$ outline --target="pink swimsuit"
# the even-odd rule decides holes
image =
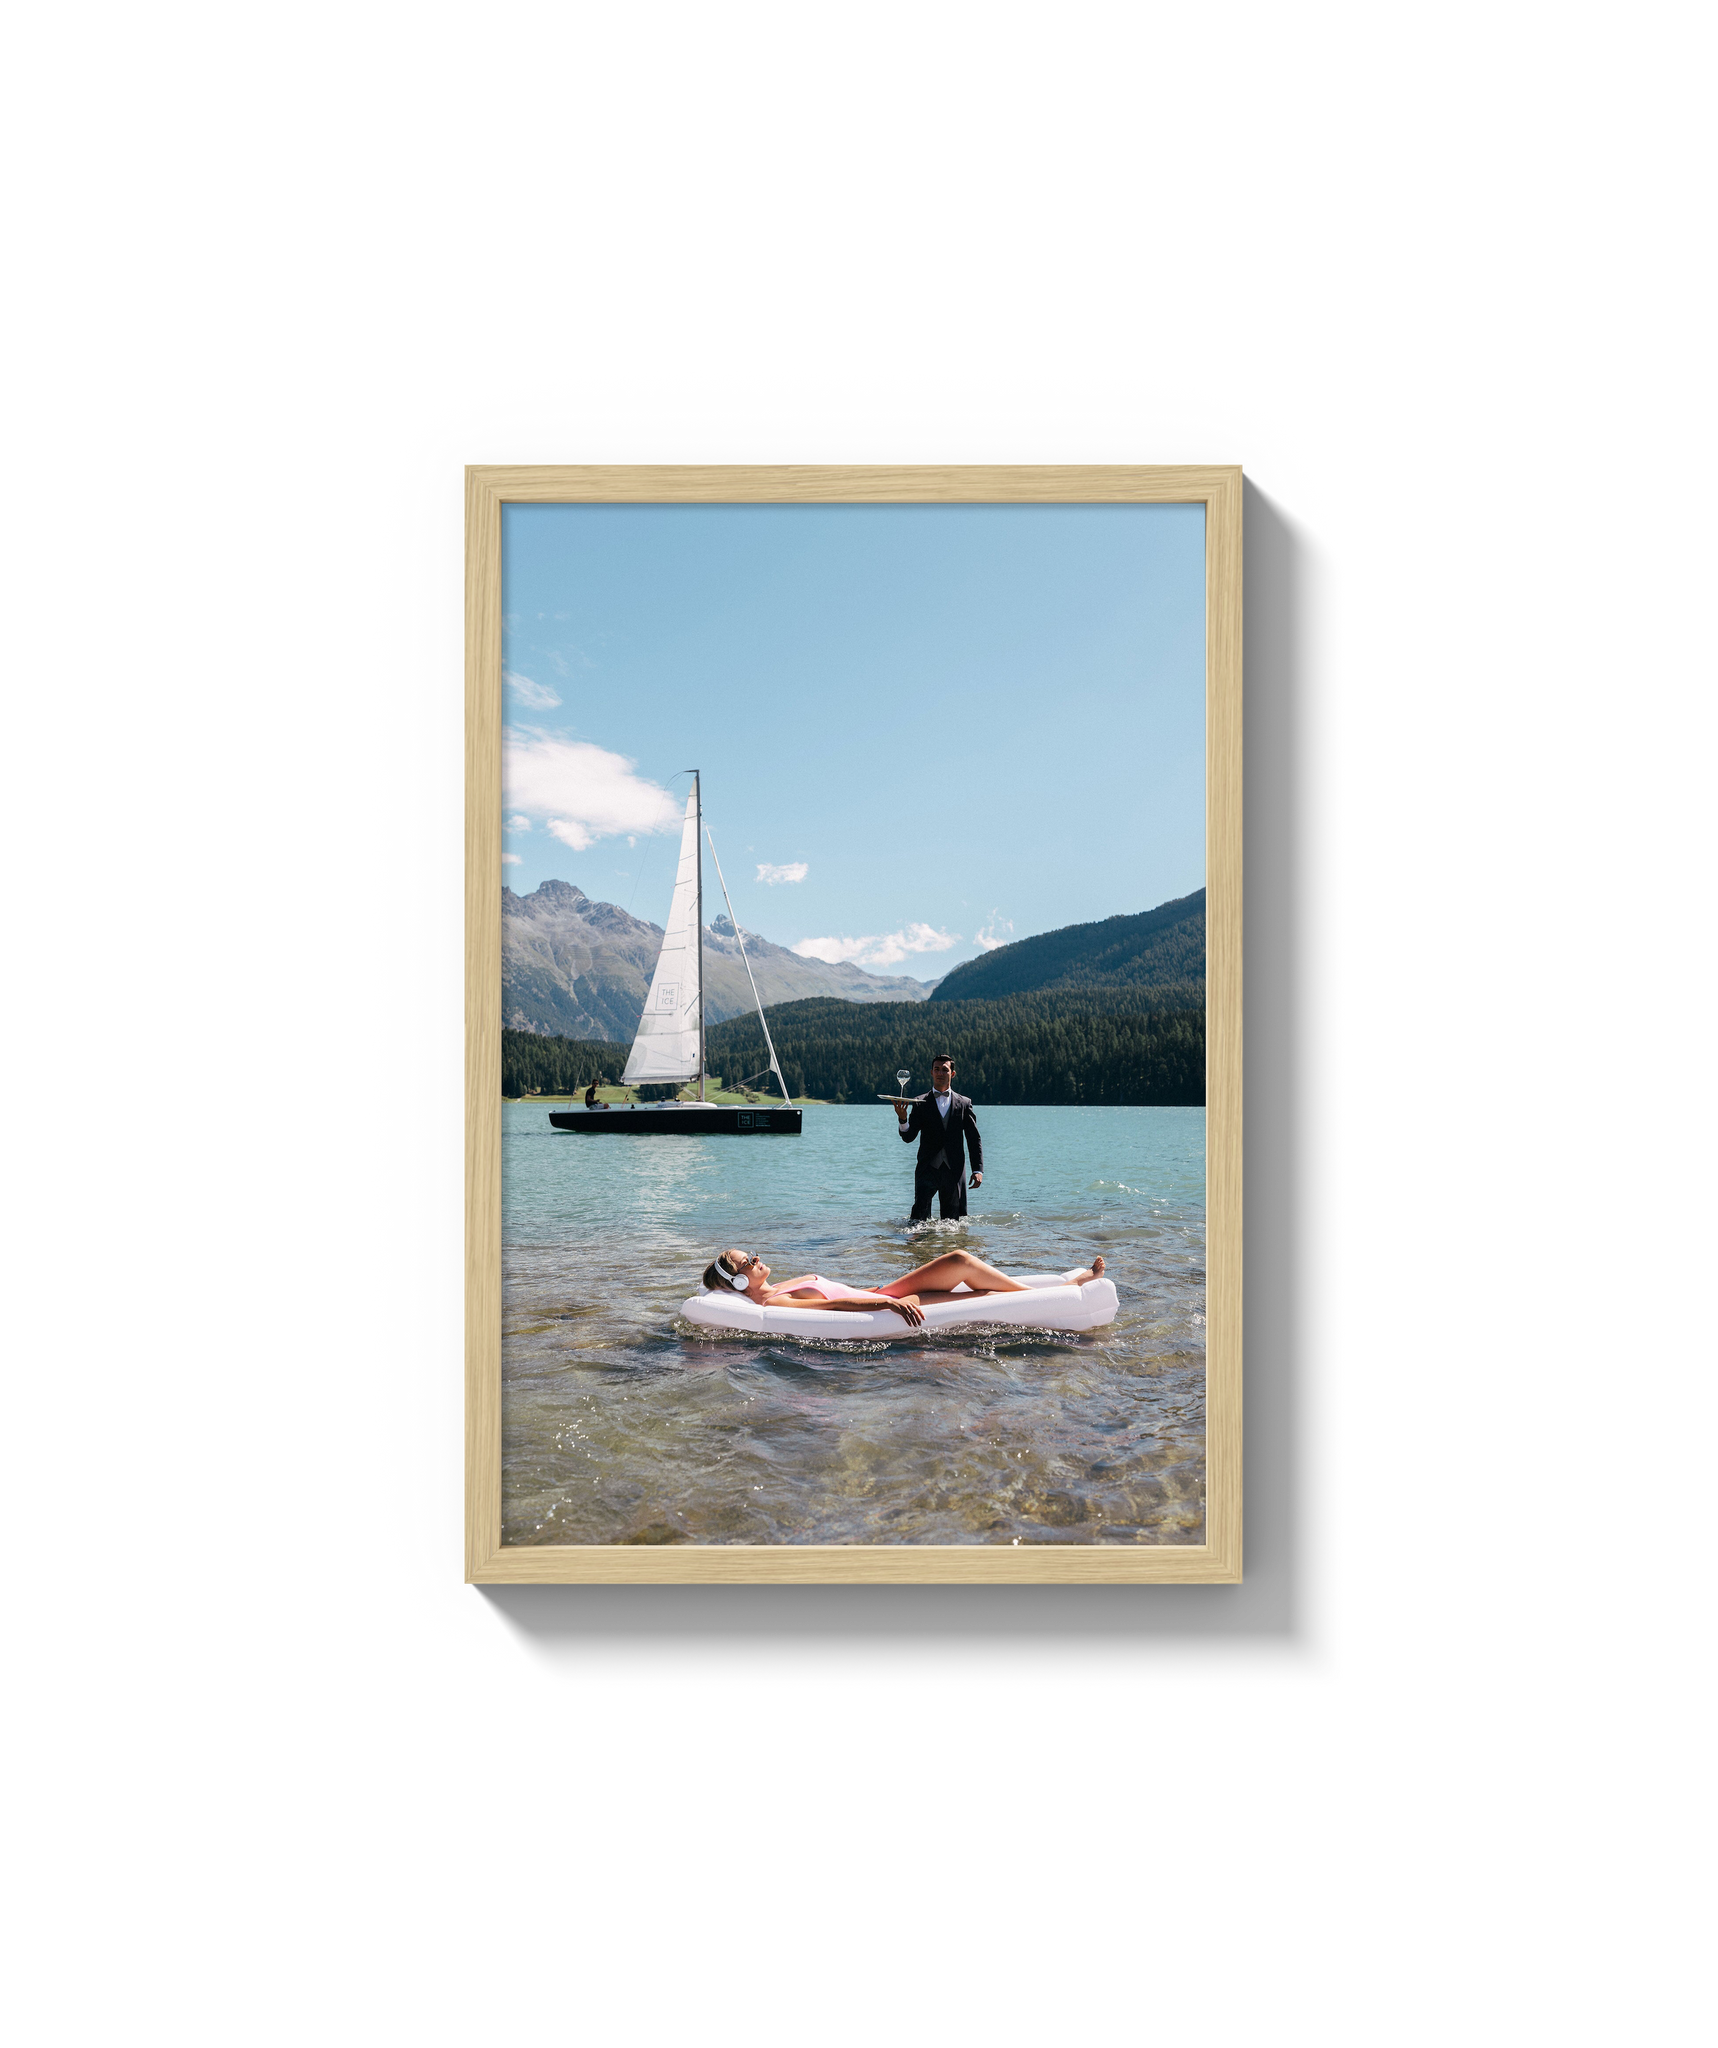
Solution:
[[[786,1284],[788,1288],[812,1287],[816,1289],[827,1301],[858,1299],[872,1290],[854,1289],[814,1273],[800,1276]]]

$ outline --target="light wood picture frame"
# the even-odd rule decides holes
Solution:
[[[1207,1583],[1240,1581],[1242,1561],[1242,476],[1239,466],[733,467],[474,466],[466,471],[465,1244],[465,1569],[469,1583]],[[1187,1544],[844,1544],[504,1545],[502,1539],[502,1147],[501,1143],[502,507],[524,504],[1200,504],[1205,515],[1207,957],[1207,1288],[1205,1541]]]

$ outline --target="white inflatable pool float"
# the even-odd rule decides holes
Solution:
[[[962,1287],[955,1298],[924,1307],[924,1329],[936,1331],[995,1325],[1081,1332],[1102,1328],[1114,1320],[1118,1306],[1116,1287],[1107,1276],[1072,1285],[1064,1275],[1011,1275],[1030,1291],[1021,1293],[970,1294]],[[768,1336],[816,1337],[826,1340],[900,1341],[916,1337],[920,1332],[892,1310],[831,1311],[782,1305],[763,1307],[729,1290],[701,1292],[682,1304],[684,1318],[703,1327]]]

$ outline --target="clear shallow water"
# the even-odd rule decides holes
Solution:
[[[913,1149],[900,1144],[887,1104],[807,1108],[802,1137],[582,1137],[552,1130],[543,1104],[503,1104],[503,1539],[509,1543],[703,1542],[1200,1543],[1204,1537],[1205,1115],[1201,1109],[978,1108],[988,1170],[964,1223],[909,1226]],[[891,1343],[768,1341],[703,1331],[678,1316],[710,1257],[730,1243],[763,1255],[779,1280],[812,1269],[857,1285],[882,1283],[956,1244],[1009,1271],[1066,1270],[1101,1250],[1121,1301],[1115,1324],[1079,1337],[991,1328]]]

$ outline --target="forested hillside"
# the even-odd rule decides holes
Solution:
[[[1205,971],[1205,889],[1146,912],[1061,928],[1003,946],[952,969],[929,998],[934,1006],[1041,990],[1081,988],[1117,988],[1162,1001],[1202,1006]]]
[[[1205,1024],[1203,1007],[1142,999],[1133,990],[1099,987],[957,1003],[860,1004],[826,997],[774,1006],[766,1012],[790,1094],[826,1101],[867,1101],[894,1092],[897,1069],[909,1068],[913,1094],[928,1088],[932,1056],[945,1049],[957,1060],[957,1087],[980,1103],[1162,1105],[1202,1105],[1205,1098]],[[580,1091],[591,1080],[618,1083],[630,1046],[507,1029],[502,1033],[502,1094]],[[708,1027],[707,1069],[730,1085],[763,1072],[767,1059],[756,1013]]]
[[[502,1035],[502,1096],[512,1098],[530,1092],[557,1094],[583,1090],[593,1078],[606,1085],[618,1084],[630,1051],[629,1043],[583,1040],[504,1028]]]
[[[896,1069],[910,1068],[912,1093],[928,1087],[932,1055],[946,1049],[957,1061],[957,1087],[980,1103],[1198,1105],[1205,1101],[1204,1007],[1145,1002],[1132,990],[1099,988],[960,1003],[853,1004],[821,998],[771,1007],[766,1013],[790,1094],[832,1101],[865,1101],[894,1090]],[[731,1019],[707,1031],[708,1066],[731,1081],[762,1071],[767,1057],[756,1015]]]

